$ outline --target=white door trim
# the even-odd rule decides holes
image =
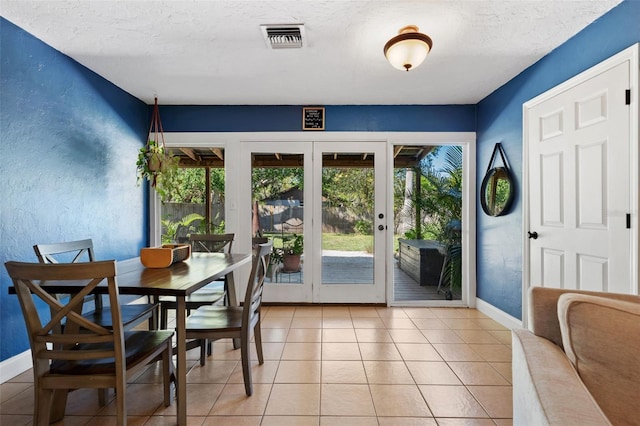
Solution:
[[[638,216],[639,198],[639,178],[640,162],[639,153],[640,137],[639,133],[640,69],[639,55],[640,49],[640,42],[607,59],[528,101],[523,104],[523,233],[530,229],[529,204],[529,158],[528,154],[529,140],[529,129],[530,109],[608,70],[628,61],[630,65],[630,85],[631,95],[629,131],[631,141],[630,154],[631,194],[631,228],[636,231],[632,234],[631,251],[631,256],[633,263],[630,275],[635,295],[639,292],[638,283],[639,274],[638,263],[638,245],[640,238],[640,233]],[[528,325],[528,291],[530,284],[529,244],[527,238],[523,238],[522,310],[522,319],[524,328]]]
[[[462,221],[462,266],[463,270],[462,279],[462,287],[463,291],[461,299],[451,301],[441,300],[404,301],[395,302],[392,286],[387,286],[387,300],[391,306],[467,307],[476,309],[476,223],[477,219],[476,214],[476,148],[475,139],[466,141],[451,139],[443,139],[436,143],[443,146],[452,145],[461,145],[463,149],[463,180],[462,184],[463,190]],[[411,144],[401,140],[390,140],[387,170],[394,170],[394,161],[393,152],[396,145],[406,145]],[[394,276],[394,268],[387,268],[387,282],[393,282]],[[391,182],[388,195],[391,205],[391,213],[393,210],[393,182]],[[388,233],[388,243],[390,247],[393,243],[393,233]],[[393,262],[391,250],[386,263]],[[419,142],[413,144],[425,144]]]
[[[239,251],[249,252],[250,231],[240,220],[239,212],[250,211],[251,201],[249,197],[241,194],[251,194],[249,173],[242,159],[242,148],[245,142],[287,142],[291,143],[324,141],[331,142],[348,140],[356,142],[377,141],[386,141],[389,152],[393,152],[393,145],[420,145],[429,144],[438,145],[455,144],[464,146],[463,215],[463,259],[468,260],[463,263],[465,282],[467,290],[467,306],[475,307],[476,299],[476,132],[471,132],[165,132],[165,144],[170,147],[188,146],[199,147],[220,147],[225,149],[225,161],[240,166],[226,171],[226,186],[225,221],[229,232],[236,232],[238,242],[234,246]],[[386,207],[387,212],[393,212],[393,194],[392,175],[388,174],[389,183],[387,188]],[[241,270],[236,277],[236,283],[240,284],[246,281],[248,271]],[[386,268],[386,283],[393,282],[393,268]],[[151,222],[151,235],[160,234],[157,224]],[[386,265],[392,265],[392,250],[387,250]],[[388,155],[387,161],[389,170],[393,170],[393,155]],[[389,284],[386,290],[387,301],[393,300]],[[236,285],[238,293],[244,290],[242,285]],[[392,244],[392,237],[388,236],[387,244]]]

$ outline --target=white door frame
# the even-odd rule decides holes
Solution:
[[[410,141],[404,140],[401,136],[390,140],[389,149],[393,152],[396,145],[423,145],[450,146],[455,145],[463,147],[462,218],[462,294],[460,300],[427,300],[405,301],[394,301],[393,286],[387,286],[387,299],[392,306],[464,307],[475,308],[476,304],[476,199],[476,152],[475,133],[466,133],[464,137],[458,137],[464,134],[456,133],[457,138],[430,138],[419,141],[414,139]],[[387,268],[387,282],[393,282],[394,276],[394,268]],[[394,171],[394,159],[392,153],[388,158],[389,164],[388,169]],[[388,202],[393,208],[393,185],[391,191]],[[388,244],[393,245],[393,233],[390,232]],[[386,262],[394,261],[390,258]],[[434,135],[432,132],[425,135]]]
[[[640,42],[626,49],[528,101],[523,104],[523,232],[530,230],[530,221],[529,210],[530,206],[529,193],[529,158],[528,154],[529,142],[529,128],[530,110],[536,106],[608,70],[628,61],[630,65],[631,102],[630,107],[629,133],[631,141],[630,154],[631,198],[630,209],[632,234],[631,250],[632,268],[630,275],[635,295],[639,292],[638,283],[639,274],[638,263],[638,243],[640,239],[640,230],[638,226],[639,188],[639,172],[640,168],[639,147],[640,143],[639,126],[639,112],[640,64],[639,60]],[[528,290],[531,284],[530,280],[529,243],[528,239],[523,237],[522,309],[522,319],[524,328],[528,326]]]
[[[224,148],[226,163],[239,166],[226,168],[225,188],[226,195],[225,210],[225,221],[228,232],[234,232],[237,236],[234,250],[241,252],[250,252],[251,231],[241,219],[239,212],[251,210],[251,199],[250,164],[242,159],[244,142],[258,142],[265,143],[286,142],[290,143],[323,141],[330,142],[350,140],[355,142],[378,141],[386,141],[388,153],[387,158],[387,170],[393,170],[393,149],[395,145],[462,145],[464,154],[463,163],[463,226],[462,230],[463,252],[463,272],[466,306],[475,307],[476,301],[476,132],[471,132],[165,132],[165,142],[168,147],[190,146],[195,147],[217,147]],[[392,174],[388,173],[386,204],[388,224],[393,224],[393,195]],[[239,271],[236,277],[236,288],[238,295],[243,294],[249,272],[247,268]],[[151,241],[159,241],[160,229],[157,221],[150,222]],[[388,305],[393,299],[393,289],[391,285],[386,285],[386,298]],[[386,267],[386,283],[393,283],[393,268]],[[392,250],[388,248],[385,261],[385,265],[393,265]],[[159,202],[150,202],[151,218],[157,213],[153,210],[159,206]],[[393,238],[392,233],[387,232],[387,247],[392,247]],[[420,301],[420,305],[429,306],[434,304]],[[453,306],[450,301],[447,306]]]

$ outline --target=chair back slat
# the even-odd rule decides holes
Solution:
[[[57,299],[46,291],[40,286],[28,280],[23,282],[31,291],[33,295],[38,297],[50,306],[51,314],[51,319],[48,324],[44,325],[42,329],[42,334],[45,335],[49,333],[64,322],[66,327],[75,327],[71,324],[75,324],[77,328],[84,328],[100,334],[108,334],[108,330],[91,322],[81,315],[81,310],[87,295],[91,293],[95,288],[104,279],[100,278],[93,280],[86,285],[83,290],[76,294],[64,305]]]
[[[192,234],[188,237],[192,248],[192,252],[202,252],[215,253],[217,252],[230,253],[234,239],[235,234],[231,233],[226,234]]]
[[[95,258],[93,248],[93,244],[91,239],[80,240],[47,244],[37,244],[33,246],[34,251],[40,263],[53,263],[51,264],[66,263],[95,262]],[[103,308],[102,297],[90,294],[85,300],[85,302],[94,301],[94,308],[98,310]],[[68,295],[59,294],[55,296],[60,299]]]
[[[88,263],[38,263],[6,262],[6,268],[14,284],[25,319],[32,349],[34,368],[44,368],[42,363],[36,364],[36,360],[80,360],[110,358],[115,358],[116,362],[124,362],[124,338],[121,323],[121,314],[118,299],[118,290],[115,277],[116,270],[115,261],[101,261]],[[98,285],[106,280],[111,303],[110,309],[113,320],[113,330],[109,330],[80,315],[84,297]],[[79,281],[86,284],[78,294],[64,302],[57,299],[42,286],[42,282],[54,282],[62,284],[69,281]],[[47,318],[38,311],[35,302],[36,298],[43,301],[50,307],[51,317]]]
[[[92,240],[90,239],[81,240],[48,244],[37,244],[33,246],[35,253],[41,263],[77,263],[82,261],[86,255],[86,261],[90,262],[95,261]]]

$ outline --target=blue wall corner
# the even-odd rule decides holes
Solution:
[[[8,295],[10,280],[3,263],[8,260],[37,261],[32,244],[87,238],[93,238],[98,259],[119,259],[133,256],[147,243],[148,229],[145,190],[137,185],[135,164],[138,150],[144,142],[148,128],[148,107],[141,101],[4,19],[0,18],[1,73],[0,124],[0,177],[1,185],[0,228],[0,330],[1,340],[0,359],[4,360],[29,348],[23,319],[16,296]]]
[[[615,54],[640,41],[640,0],[626,0],[590,25],[562,45],[485,98],[477,106],[477,180],[481,183],[494,145],[499,142],[503,145],[518,182],[518,188],[521,188],[522,169],[522,104],[531,99]],[[509,216],[487,217],[478,205],[477,218],[477,296],[488,303],[517,318],[522,318],[522,276],[523,258],[522,199],[520,194]]]

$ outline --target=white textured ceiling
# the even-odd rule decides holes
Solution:
[[[1,0],[0,7],[2,16],[144,101],[151,104],[156,93],[161,104],[474,104],[561,44],[616,5],[622,0],[300,0],[241,1],[229,0],[154,1],[140,0]],[[407,73],[392,68],[383,56],[383,46],[402,26],[416,24],[435,41],[432,52],[421,66]],[[261,33],[260,24],[304,23],[307,44],[303,49],[273,50],[267,48]]]

